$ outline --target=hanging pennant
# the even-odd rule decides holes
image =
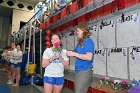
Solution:
[[[77,18],[73,20],[73,26],[77,26],[78,24],[78,18]]]
[[[84,7],[84,3],[83,0],[77,0],[78,8],[78,10]]]
[[[75,13],[77,10],[77,5],[78,7],[77,1],[75,2],[74,3],[70,5],[70,13]]]
[[[118,6],[118,10],[124,9],[126,6],[126,0],[117,0]]]
[[[99,7],[101,8],[97,8],[97,16],[98,18],[103,16],[103,10],[104,12],[103,7]]]
[[[78,17],[78,24],[81,24],[85,22],[85,15],[81,15],[83,16]]]
[[[60,20],[61,18],[61,13],[62,12],[58,13],[57,18],[57,20]]]
[[[48,18],[45,23],[48,27],[50,24],[50,18]]]
[[[53,22],[53,17],[50,17],[49,20],[49,24]]]
[[[91,17],[93,20],[97,18],[97,9],[96,9],[92,11],[92,17]]]
[[[64,18],[67,14],[66,6],[61,12],[61,18]]]
[[[56,32],[56,28],[52,29],[53,33],[54,35]]]
[[[58,17],[58,14],[54,15],[52,19],[53,19],[53,22],[56,22]]]
[[[61,26],[60,26],[56,28],[56,30],[57,28],[56,33],[58,33],[62,31],[61,29]]]
[[[88,20],[89,22],[92,17],[92,11],[85,14],[85,19],[86,23]]]
[[[61,26],[63,26],[62,30],[66,30],[68,27],[67,23],[66,23]]]
[[[112,13],[116,11],[117,7],[117,3],[116,0],[115,0],[111,2],[111,11]]]
[[[126,6],[128,7],[139,3],[139,0],[127,0],[126,3],[127,5]]]
[[[69,28],[73,27],[74,23],[73,25],[74,21],[72,20],[67,23],[68,24],[68,28]]]
[[[104,5],[103,8],[103,16],[105,16],[111,13],[111,3]]]

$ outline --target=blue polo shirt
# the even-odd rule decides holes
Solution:
[[[90,38],[86,38],[84,42],[83,43],[83,47],[80,47],[80,45],[78,43],[75,49],[73,50],[77,53],[82,54],[86,54],[88,52],[94,53],[94,43],[92,39]],[[93,67],[93,65],[92,65],[94,60],[94,56],[93,54],[92,59],[91,61],[79,59],[80,58],[76,58],[75,68],[76,72],[83,71]]]

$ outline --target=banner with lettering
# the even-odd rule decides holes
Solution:
[[[108,20],[104,21],[104,20],[100,22],[99,27],[99,48],[111,48],[115,47],[115,21],[113,20]]]
[[[94,60],[93,65],[94,67],[93,74],[104,75],[106,75],[106,69],[107,71],[106,66],[106,49],[95,49],[94,54]]]
[[[127,64],[127,60],[128,62],[127,57],[127,48],[113,48],[111,49],[107,49],[107,70],[108,76],[118,78],[124,79],[128,79],[128,75],[127,72],[128,74],[127,66],[128,68]]]
[[[139,16],[140,18],[139,13],[134,13],[136,14],[128,14],[130,15],[126,14],[122,14],[120,18],[117,19],[117,33],[116,31],[117,35],[117,47],[127,47],[136,46],[140,46],[140,34],[139,29],[140,31],[140,25],[138,24],[140,24],[139,20],[140,22],[139,18]]]
[[[130,80],[137,79],[135,80],[140,80],[140,47],[130,47],[129,50],[129,61],[130,75]]]

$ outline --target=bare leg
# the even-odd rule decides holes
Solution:
[[[53,85],[46,83],[44,83],[44,93],[52,93],[53,87]]]
[[[19,86],[20,74],[20,67],[16,67],[15,69],[16,75],[16,84],[12,85],[15,86]]]
[[[53,93],[60,93],[62,89],[63,85],[54,85]]]

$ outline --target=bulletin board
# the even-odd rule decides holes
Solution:
[[[125,14],[123,19],[122,17],[121,17],[117,19],[117,33],[116,31],[117,35],[117,47],[127,47],[136,46],[140,46],[140,22],[139,13],[137,13],[129,15]]]
[[[130,80],[137,79],[135,80],[140,80],[140,47],[130,47],[129,50],[129,61],[130,75]]]
[[[115,20],[108,20],[104,21],[104,19],[101,23],[100,21],[99,28],[99,49],[106,48],[111,48],[115,47]]]
[[[94,60],[93,65],[94,67],[93,74],[104,75],[106,75],[106,49],[101,49],[99,50],[95,49],[94,54]]]
[[[115,48],[115,49],[111,49],[107,49],[107,68],[108,76],[117,78],[128,79],[128,75],[127,72],[128,74],[127,66],[128,68],[127,63],[127,48]],[[118,50],[121,50],[121,52],[111,52],[116,49]]]

